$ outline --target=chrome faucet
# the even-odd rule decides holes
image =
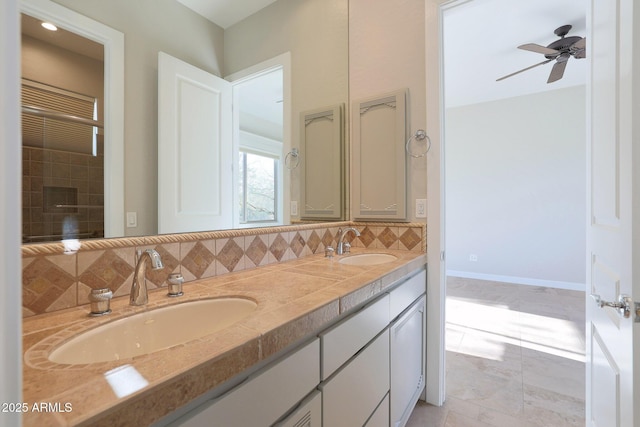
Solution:
[[[344,230],[340,229],[338,230],[337,241],[337,248],[336,252],[339,256],[345,253],[349,253],[351,245],[347,242],[343,242],[345,236],[349,231],[353,232],[356,237],[360,236],[360,232],[356,228],[352,227],[349,227]]]
[[[148,304],[148,291],[146,283],[146,261],[149,260],[153,270],[158,270],[164,268],[161,258],[157,251],[150,249],[144,251],[138,250],[137,253],[137,260],[130,295],[130,305],[136,306]]]

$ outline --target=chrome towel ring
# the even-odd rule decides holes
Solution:
[[[406,152],[413,158],[417,158],[424,157],[431,148],[431,140],[423,129],[418,129],[407,141],[405,145]],[[410,148],[410,144],[412,140],[419,141],[426,141],[425,145],[425,149],[418,154],[414,154]]]
[[[299,164],[300,158],[299,154],[299,150],[297,148],[293,148],[291,151],[286,154],[284,161],[285,165],[287,169],[292,170],[296,168]]]

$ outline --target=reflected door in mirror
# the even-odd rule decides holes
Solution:
[[[230,207],[232,202],[231,85],[226,81],[160,51],[158,70],[158,230],[160,234],[209,230],[226,229],[232,227],[232,216]]]

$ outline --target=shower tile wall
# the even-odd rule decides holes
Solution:
[[[104,191],[102,142],[98,141],[99,152],[97,156],[23,146],[22,212],[23,224],[23,243],[60,240],[63,234],[76,233],[85,238],[90,237],[98,238],[104,236]],[[54,208],[52,204],[91,206],[96,208],[83,207],[79,208]]]

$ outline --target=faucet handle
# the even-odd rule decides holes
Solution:
[[[93,317],[100,316],[107,314],[111,312],[110,305],[110,301],[113,296],[112,291],[108,288],[102,288],[100,289],[93,289],[89,295],[88,298],[90,302],[91,311],[90,311],[89,315]]]
[[[329,258],[333,258],[335,251],[333,247],[331,246],[327,246],[325,249],[325,257]]]
[[[171,273],[167,279],[168,283],[168,297],[177,297],[183,295],[182,286],[184,282],[184,277],[179,273]]]

